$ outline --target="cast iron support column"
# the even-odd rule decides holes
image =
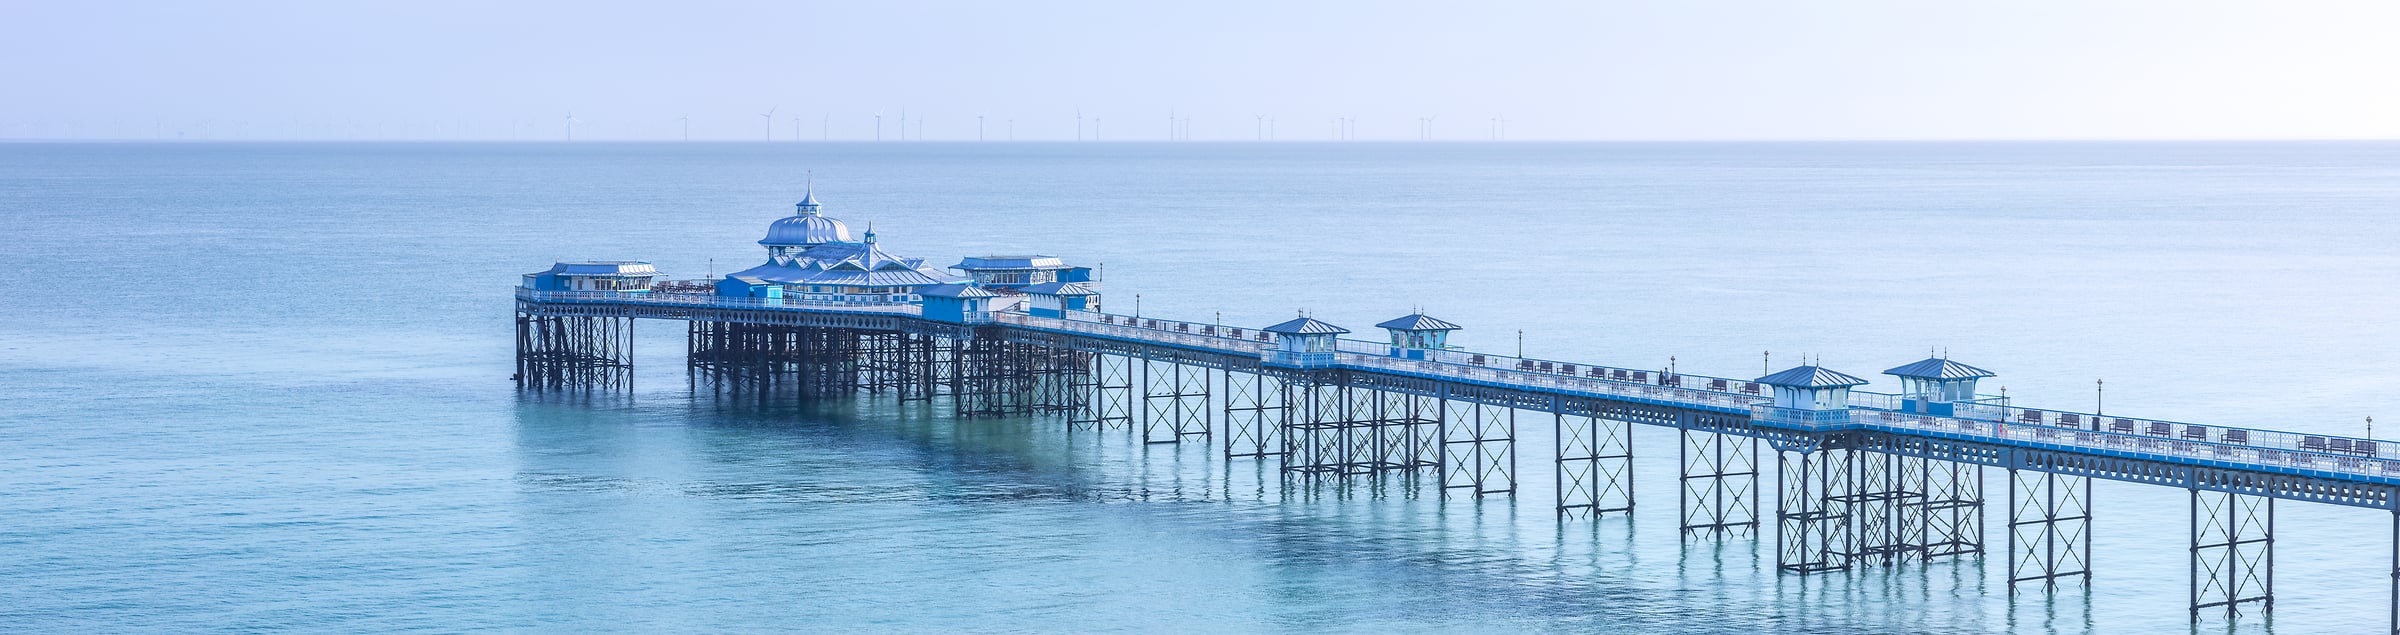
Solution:
[[[1557,511],[1561,517],[1595,516],[1608,512],[1632,512],[1634,502],[1633,493],[1631,423],[1599,416],[1571,415],[1559,411],[1555,416]]]
[[[1849,473],[1853,463],[1846,454],[1856,451],[1813,448],[1807,451],[1778,451],[1779,477],[1777,552],[1777,566],[1780,571],[1805,574],[1849,569],[1855,542],[1849,517],[1852,479]]]
[[[1679,502],[1680,528],[1686,532],[1701,530],[1720,533],[1734,529],[1754,529],[1758,526],[1761,477],[1759,466],[1759,444],[1758,439],[1685,429],[1680,430],[1681,496]]]
[[[2055,590],[2062,578],[2078,577],[2088,585],[2091,573],[2089,559],[2091,544],[2091,478],[2019,469],[2021,459],[2013,459],[2008,471],[2010,516],[2008,569],[2011,595],[2019,582],[2039,582],[2045,591]]]
[[[2238,616],[2241,604],[2258,603],[2262,611],[2272,613],[2273,587],[2274,498],[2192,488],[2191,499],[2190,611],[2195,622],[2203,609],[2222,607],[2228,620]]]
[[[1284,400],[1285,391],[1280,378],[1261,373],[1227,371],[1222,374],[1226,395],[1224,405],[1227,431],[1225,454],[1226,458],[1281,456],[1283,443],[1277,434],[1289,408],[1288,402]]]

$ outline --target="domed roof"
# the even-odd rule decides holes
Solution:
[[[850,242],[852,239],[845,222],[818,214],[820,206],[814,198],[812,189],[797,206],[796,215],[776,220],[770,227],[767,236],[758,243],[767,246],[808,246],[834,242]]]

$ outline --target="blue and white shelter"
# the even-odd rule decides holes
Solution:
[[[766,304],[780,304],[783,286],[756,277],[731,275],[716,282],[716,295],[724,297],[741,297],[767,300]]]
[[[988,321],[991,300],[1001,296],[990,291],[966,284],[954,283],[926,287],[918,290],[918,294],[923,298],[922,315],[925,319],[954,323],[976,323]]]
[[[1091,268],[1068,265],[1058,257],[1043,255],[993,255],[980,257],[968,257],[950,268],[962,272],[980,286],[990,289],[1010,291],[1029,286],[1060,282],[1080,283],[1087,289],[1098,290]]]
[[[1774,387],[1774,407],[1787,409],[1825,411],[1847,409],[1849,388],[1870,383],[1864,379],[1814,365],[1804,365],[1758,378],[1756,382]]]
[[[1901,378],[1903,407],[1912,412],[1949,416],[1954,415],[1954,403],[1974,401],[1977,381],[1981,378],[1996,376],[1992,372],[1939,357],[1935,357],[1884,371],[1885,374]]]
[[[1261,329],[1259,331],[1276,334],[1276,346],[1263,358],[1266,363],[1288,366],[1313,367],[1331,365],[1339,336],[1351,332],[1344,328],[1304,316]]]
[[[658,279],[663,276],[651,263],[640,261],[580,261],[555,263],[549,270],[524,274],[522,287],[545,291],[603,291],[627,293],[647,293]]]
[[[1391,354],[1395,357],[1414,359],[1425,359],[1427,350],[1443,350],[1447,348],[1446,339],[1450,332],[1464,328],[1459,325],[1418,313],[1376,324],[1378,328],[1386,329],[1390,336]]]
[[[1098,292],[1077,282],[1048,282],[1021,287],[1017,290],[1028,299],[1027,312],[1035,316],[1048,317],[1063,317],[1066,311],[1098,311]]]

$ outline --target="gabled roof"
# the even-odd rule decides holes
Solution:
[[[1929,358],[1924,360],[1884,371],[1884,374],[1908,378],[1947,380],[1968,379],[1995,376],[1995,373],[1942,358]]]
[[[1347,329],[1311,318],[1301,317],[1295,319],[1260,329],[1259,330],[1271,333],[1303,335],[1334,334],[1350,333]]]
[[[1377,328],[1408,331],[1442,331],[1459,330],[1463,328],[1459,325],[1418,313],[1376,324]]]
[[[1765,376],[1755,380],[1759,383],[1775,386],[1802,388],[1833,388],[1854,386],[1868,384],[1867,380],[1814,365],[1804,365]]]
[[[548,274],[572,276],[654,276],[661,275],[651,263],[643,261],[574,261],[554,263],[552,268],[527,275],[539,275]]]
[[[1079,284],[1070,282],[1051,282],[1023,287],[1017,290],[1022,293],[1061,296],[1083,296],[1098,295],[1098,292]]]
[[[1062,259],[1053,256],[1039,255],[994,255],[979,257],[967,257],[951,268],[966,270],[991,269],[1050,269],[1069,268]]]
[[[999,294],[974,286],[963,284],[945,284],[920,288],[915,292],[919,295],[929,297],[960,298],[984,298],[999,297]]]

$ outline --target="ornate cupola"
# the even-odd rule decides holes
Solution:
[[[813,185],[796,206],[795,215],[780,219],[771,224],[767,236],[758,242],[767,248],[771,257],[787,257],[823,244],[853,241],[846,225],[840,220],[820,215],[821,205],[813,196]]]

